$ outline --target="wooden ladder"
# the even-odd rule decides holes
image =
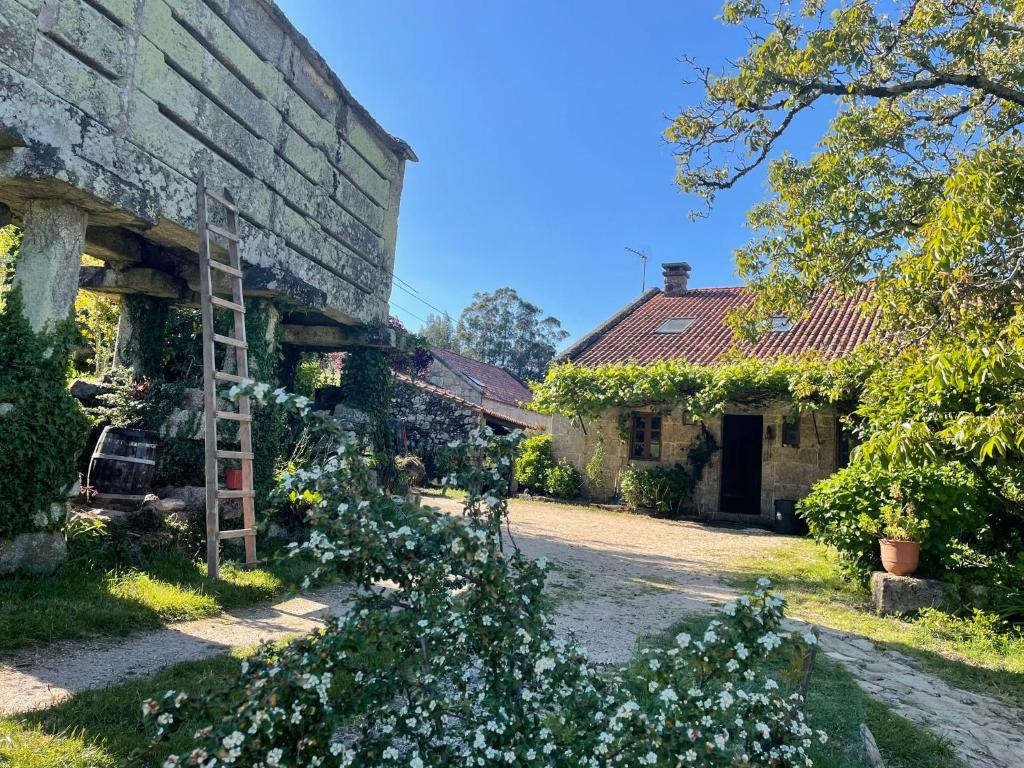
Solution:
[[[256,534],[253,481],[252,421],[249,396],[243,395],[238,398],[236,411],[218,410],[217,384],[221,382],[238,383],[248,378],[248,370],[242,264],[239,252],[238,209],[227,193],[220,195],[207,188],[201,175],[197,184],[197,219],[203,336],[205,455],[206,513],[208,577],[218,579],[220,542],[225,539],[244,538],[245,563],[251,566],[256,562],[255,543]],[[242,528],[220,531],[219,502],[223,499],[241,499],[243,514]],[[242,490],[231,490],[218,488],[218,460],[237,460],[241,463]],[[218,445],[218,421],[237,422],[240,450],[221,450]],[[234,351],[236,363],[234,374],[216,369],[216,344],[227,346],[227,355]],[[233,315],[233,333],[225,336],[215,332],[214,309],[230,311]],[[211,258],[211,234],[226,241],[229,259],[227,263]],[[210,219],[210,202],[224,209],[225,226],[214,224]],[[221,274],[231,289],[215,287],[213,270]],[[218,292],[231,294],[230,300],[214,294]]]

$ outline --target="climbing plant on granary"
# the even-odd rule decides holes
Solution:
[[[5,308],[0,312],[0,511],[0,539],[18,534],[62,527],[65,516],[64,502],[78,479],[75,462],[76,454],[83,447],[88,421],[80,406],[67,390],[67,353],[78,335],[72,319],[65,320],[56,329],[35,333],[22,313],[21,291],[16,286],[7,296]]]

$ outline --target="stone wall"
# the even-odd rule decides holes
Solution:
[[[228,189],[240,207],[247,291],[267,294],[349,325],[386,320],[405,160],[415,157],[404,143],[388,135],[349,94],[340,81],[271,0],[0,0],[0,201],[21,224],[33,200],[52,199],[76,206],[89,218],[85,249],[101,258],[119,259],[118,267],[147,259],[147,249],[110,244],[153,244],[163,250],[153,259],[177,258],[194,263],[196,179],[204,172],[211,189]]]
[[[480,422],[479,412],[469,406],[443,397],[402,380],[396,380],[394,398],[394,416],[406,425],[410,441],[410,450],[418,455],[430,456],[453,440],[463,440]]]
[[[803,498],[814,483],[835,471],[836,459],[836,418],[832,411],[826,410],[805,414],[800,419],[800,448],[786,447],[781,444],[784,420],[791,412],[788,407],[774,406],[759,408],[731,405],[724,410],[728,414],[761,414],[764,421],[761,504],[760,519],[767,523],[774,519],[775,500]],[[600,418],[585,423],[586,432],[562,416],[550,417],[550,429],[555,457],[567,459],[582,471],[591,459],[598,441],[603,440],[605,448],[604,476],[602,486],[592,491],[599,501],[616,494],[620,472],[630,463],[646,466],[684,462],[688,450],[700,434],[700,425],[686,419],[678,408],[662,418],[662,453],[660,461],[629,461],[627,444],[619,437],[619,409],[611,409]],[[751,520],[750,516],[725,515],[719,511],[721,468],[721,451],[717,451],[705,469],[703,477],[694,494],[692,512],[706,519]],[[705,421],[708,428],[720,446],[722,437],[722,416],[716,416]],[[773,438],[766,437],[770,427]]]

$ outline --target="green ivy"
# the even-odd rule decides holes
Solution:
[[[253,477],[258,512],[269,513],[271,496],[276,484],[275,478],[279,463],[288,451],[289,428],[286,415],[273,404],[252,403]],[[250,376],[275,387],[280,385],[279,367],[283,357],[280,342],[280,322],[273,328],[269,327],[272,319],[277,313],[274,305],[268,300],[255,300],[248,305],[245,319],[249,358]]]
[[[394,379],[387,353],[382,349],[362,347],[349,351],[345,357],[342,378],[343,397],[346,404],[367,414],[369,418],[369,437],[375,452],[376,469],[381,486],[390,489],[397,479],[397,470],[395,466],[395,440],[392,419],[392,407],[394,391]]]
[[[75,459],[83,447],[88,421],[80,406],[67,390],[67,355],[76,338],[74,320],[65,320],[52,331],[34,332],[23,314],[21,290],[16,287],[6,296],[6,306],[0,314],[0,511],[0,538],[61,524],[49,514],[52,503],[65,501],[77,478]]]
[[[131,327],[136,330],[132,340],[132,347],[128,353],[133,362],[133,369],[137,378],[151,379],[161,376],[165,352],[165,333],[170,307],[169,301],[140,294],[131,294],[124,297],[121,311],[127,313]]]

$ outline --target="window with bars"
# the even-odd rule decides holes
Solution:
[[[640,460],[660,460],[661,449],[662,419],[660,415],[649,413],[634,413],[632,419],[630,450],[630,458]]]

